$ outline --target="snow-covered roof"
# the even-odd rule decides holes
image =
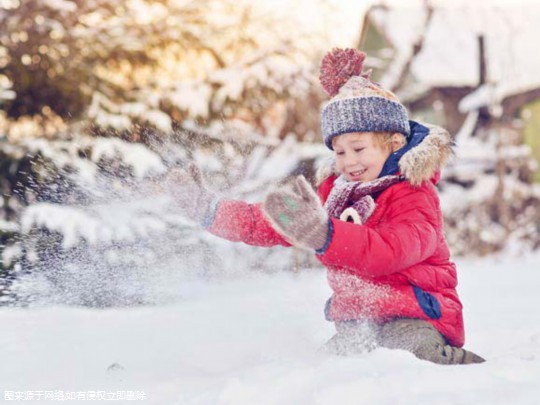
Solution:
[[[532,1],[477,0],[431,1],[434,11],[426,30],[425,24],[427,15],[423,0],[388,0],[381,3],[388,7],[372,9],[369,20],[382,31],[396,51],[391,65],[382,81],[384,85],[391,86],[395,83],[396,75],[412,53],[414,45],[425,32],[422,49],[414,59],[411,66],[411,72],[415,79],[430,87],[448,87],[477,86],[479,81],[479,54],[478,35],[484,35],[487,64],[487,80],[494,88],[493,94],[500,100],[508,96],[540,87],[540,53],[537,48],[537,40],[540,36],[540,3]]]

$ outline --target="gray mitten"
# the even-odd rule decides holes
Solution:
[[[320,250],[326,244],[329,230],[329,218],[321,203],[319,198],[305,178],[300,175],[292,187],[285,187],[271,192],[266,196],[263,207],[264,213],[276,230],[280,233],[294,245],[311,249]]]
[[[216,194],[208,190],[203,184],[201,173],[196,165],[192,163],[188,166],[188,171],[184,171],[177,169],[173,169],[166,179],[166,186],[169,193],[172,197],[176,208],[186,217],[200,224],[204,224],[206,218],[211,208],[213,200],[216,200]]]

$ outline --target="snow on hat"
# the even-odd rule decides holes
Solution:
[[[400,102],[396,95],[369,79],[370,72],[362,73],[363,64],[366,54],[355,49],[344,49],[334,48],[331,52],[327,53],[322,60],[319,80],[331,99],[322,109],[321,117],[322,133],[326,146],[332,150],[332,139],[339,135],[352,132],[397,132],[408,136],[410,132],[407,112],[405,108]]]

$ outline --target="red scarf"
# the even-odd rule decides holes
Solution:
[[[372,213],[375,207],[374,197],[388,187],[404,180],[404,177],[399,175],[388,175],[369,182],[347,182],[342,175],[335,180],[332,190],[325,203],[325,208],[330,216],[347,221],[352,218],[355,223],[363,224],[369,217]]]

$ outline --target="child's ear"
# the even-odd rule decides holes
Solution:
[[[391,139],[390,143],[392,148],[392,152],[395,152],[401,148],[406,145],[405,137],[400,133],[394,133],[391,138]]]

